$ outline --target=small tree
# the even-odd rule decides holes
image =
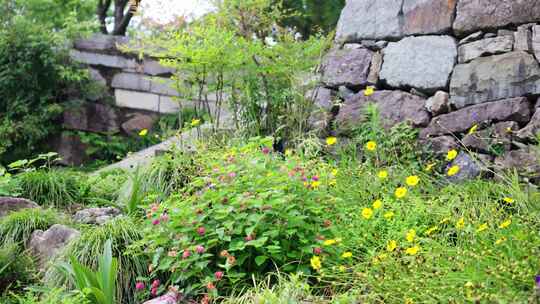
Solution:
[[[137,11],[139,7],[142,0],[114,0],[114,10],[113,14],[114,20],[114,26],[113,30],[109,33],[107,26],[106,20],[109,15],[109,11],[113,2],[112,0],[99,0],[97,4],[97,15],[100,26],[100,31],[104,34],[121,35],[125,35],[128,26],[132,18]]]

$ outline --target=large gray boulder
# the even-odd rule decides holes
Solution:
[[[412,126],[419,127],[426,126],[430,120],[430,115],[425,109],[425,99],[415,95],[400,91],[376,91],[374,94],[368,97],[361,92],[348,99],[340,108],[339,112],[335,119],[335,122],[339,133],[346,134],[349,130],[365,120],[365,108],[368,103],[374,103],[377,107],[384,127],[389,127],[402,122],[409,122]]]
[[[540,61],[540,25],[536,25],[532,27],[532,36],[531,47],[534,52],[536,59]]]
[[[459,63],[465,63],[482,56],[489,55],[504,53],[509,52],[513,50],[514,42],[514,36],[504,35],[506,36],[499,36],[492,38],[488,38],[466,44],[462,45],[458,48],[458,59]]]
[[[66,129],[92,132],[99,133],[115,133],[119,131],[119,122],[117,112],[113,107],[103,104],[84,102],[86,103],[73,103],[71,106],[67,107],[63,114],[63,127]]]
[[[28,244],[28,248],[32,254],[36,257],[41,268],[42,268],[65,248],[70,241],[80,236],[80,232],[76,230],[60,224],[55,224],[45,231],[37,230],[32,233],[30,240]]]
[[[540,3],[536,0],[458,0],[456,18],[453,27],[456,33],[460,36],[480,30],[485,29],[492,29],[513,24],[521,24],[540,21]]]
[[[456,61],[457,53],[457,45],[455,40],[449,36],[422,36],[420,37],[409,37],[395,43],[390,43],[384,51],[384,59],[380,76],[381,80],[385,82],[390,86],[398,88],[404,88],[411,87],[428,92],[434,92],[437,90],[446,88],[451,74]]]
[[[352,48],[350,49],[335,49],[329,52],[325,57],[322,64],[322,70],[323,74],[322,81],[326,86],[337,88],[340,86],[355,87],[361,87],[367,85],[368,81],[367,80],[373,55],[373,52],[365,48]]]
[[[121,214],[120,210],[116,208],[112,207],[105,207],[101,208],[91,208],[78,211],[73,217],[74,221],[80,223],[85,224],[102,225],[108,221],[117,217]]]
[[[39,208],[38,204],[30,200],[22,198],[8,197],[0,197],[0,218],[6,216],[8,213],[18,211],[22,209],[35,208]]]
[[[531,179],[531,180],[538,181],[540,177],[540,159],[537,151],[529,149],[521,149],[507,152],[502,156],[497,157],[495,160],[495,167],[497,172],[511,172],[515,170],[522,176],[525,176]]]
[[[118,51],[118,46],[124,44],[128,42],[128,38],[124,36],[118,36],[102,34],[96,34],[85,38],[81,38],[74,41],[74,47],[79,50],[94,51]]]
[[[450,84],[450,99],[452,104],[457,108],[462,108],[468,105],[477,104],[488,101],[536,94],[540,94],[540,69],[539,64],[532,55],[522,51],[515,51],[505,54],[478,58],[466,64],[460,64],[455,67]]]
[[[375,40],[386,39],[397,39],[408,35],[425,34],[436,34],[445,33],[450,30],[452,25],[456,1],[450,0],[347,0],[338,23],[336,37],[337,41],[360,41],[364,39],[371,39]]]
[[[452,182],[459,182],[467,180],[473,179],[481,175],[482,169],[480,162],[476,160],[467,153],[461,152],[452,162],[448,167],[447,170],[452,166],[458,166],[460,171],[456,174],[448,177],[448,180]]]
[[[519,98],[508,99],[497,101],[484,103],[468,107],[446,114],[435,117],[426,129],[421,130],[420,137],[424,138],[448,134],[459,133],[467,131],[475,124],[479,125],[499,122],[504,121],[514,121],[520,123],[524,123],[528,122],[531,116],[531,105],[526,98],[521,97]]]
[[[524,140],[536,140],[538,136],[536,135],[540,133],[540,109],[536,107],[535,112],[530,121],[525,127],[517,132],[516,136],[521,139]]]
[[[146,129],[151,130],[158,118],[158,116],[154,114],[139,113],[135,112],[128,116],[128,120],[127,120],[121,124],[122,130],[128,134],[133,135],[138,134],[141,130]]]

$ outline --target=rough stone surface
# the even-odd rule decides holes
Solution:
[[[355,94],[356,93],[352,90],[351,90],[344,86],[340,86],[338,89],[338,93],[337,96],[344,100],[349,98]]]
[[[182,296],[177,292],[176,292],[171,291],[166,294],[162,296],[153,299],[145,302],[142,304],[176,304],[181,300]]]
[[[537,60],[539,60],[540,62],[540,25],[537,25],[532,27],[532,40],[531,45]]]
[[[535,111],[536,110],[530,121],[523,129],[519,130],[516,134],[517,137],[523,140],[534,140],[538,137],[536,136],[540,131],[540,109],[536,107]]]
[[[456,66],[452,75],[450,86],[451,103],[457,108],[461,108],[469,105],[476,104],[488,101],[534,94],[540,94],[540,68],[538,63],[531,54],[521,51],[515,51],[509,53],[487,57],[478,58],[467,64],[461,64]]]
[[[70,241],[80,236],[79,231],[59,224],[55,224],[45,231],[37,230],[32,233],[28,246],[30,252],[39,260],[39,265],[43,268],[47,262],[52,260]]]
[[[120,215],[122,213],[118,209],[111,207],[106,207],[104,208],[92,208],[81,210],[76,213],[73,218],[76,222],[86,224],[101,225],[110,220]]]
[[[77,166],[82,164],[89,159],[86,153],[87,145],[82,142],[79,136],[74,134],[70,134],[63,132],[59,137],[55,138],[52,144],[52,150],[58,152],[60,159],[59,164],[71,166]]]
[[[471,34],[459,41],[458,45],[462,45],[468,43],[479,40],[484,37],[484,33],[481,31],[479,31]]]
[[[516,50],[520,50],[528,52],[532,52],[532,36],[531,25],[524,25],[518,27],[516,32],[514,34],[514,41],[515,39],[514,48]]]
[[[449,181],[454,182],[459,182],[476,178],[480,175],[482,171],[479,163],[475,160],[468,154],[462,151],[453,161],[448,167],[447,169],[453,166],[459,166],[460,170],[455,176],[448,177]]]
[[[456,33],[461,36],[462,35],[484,29],[492,29],[505,26],[512,24],[521,24],[540,21],[540,6],[537,0],[458,0],[456,18],[453,27]]]
[[[495,158],[495,165],[496,171],[500,172],[517,170],[522,176],[526,176],[532,179],[537,181],[540,177],[540,160],[537,155],[536,151],[527,149],[521,149],[519,150],[509,151],[502,156]]]
[[[330,111],[333,106],[333,104],[334,92],[331,90],[323,87],[319,87],[313,91],[313,95],[309,97],[313,99],[314,105],[317,108],[323,109],[329,111]],[[346,89],[345,86],[344,89]]]
[[[447,32],[451,28],[454,14],[454,9],[456,4],[456,0],[348,0],[345,7],[342,12],[337,28],[336,39],[339,41],[359,41],[365,39],[380,40],[400,38],[407,35],[420,34],[434,34]]]
[[[367,85],[367,79],[372,59],[373,52],[364,48],[360,48],[358,49],[344,49],[340,50],[336,49],[327,54],[322,64],[323,76],[322,81],[327,86],[336,88],[342,85],[349,87],[359,87]]]
[[[396,43],[390,43],[384,51],[384,60],[380,76],[381,80],[385,81],[389,85],[397,88],[406,87],[411,87],[430,92],[447,87],[448,81],[456,60],[457,53],[456,46],[456,42],[452,37],[446,36],[425,36],[421,37],[408,37]]]
[[[63,114],[63,125],[65,129],[102,133],[114,133],[119,131],[119,125],[118,116],[114,108],[107,105],[95,103],[84,103],[82,104],[75,104],[67,108],[67,109]]]
[[[420,140],[420,145],[421,145],[430,151],[440,155],[445,154],[450,150],[458,148],[460,145],[454,137],[450,136],[441,136],[437,137],[429,138]]]
[[[151,130],[157,119],[157,116],[148,114],[138,113],[133,113],[130,118],[121,125],[123,131],[129,134],[133,135],[139,133],[141,130],[146,129]]]
[[[513,121],[524,123],[528,122],[531,115],[531,106],[526,98],[512,98],[493,102],[489,102],[464,108],[453,112],[435,117],[426,129],[421,130],[420,135],[421,138],[446,134],[459,133],[469,130],[475,124],[479,125],[488,122]]]
[[[117,88],[130,90],[141,91],[145,92],[150,91],[151,86],[151,82],[149,77],[141,74],[133,73],[118,73],[113,77],[111,86],[114,88]]]
[[[124,36],[117,36],[101,34],[95,34],[90,37],[81,39],[77,39],[74,43],[74,47],[79,50],[94,51],[117,51],[117,44],[123,44],[127,42],[128,38]]]
[[[108,85],[106,80],[101,74],[99,70],[90,67],[88,68],[89,72],[90,78],[100,84],[104,86]]]
[[[151,111],[155,112],[159,112],[159,95],[155,94],[140,92],[126,90],[120,89],[115,89],[115,101],[117,106],[122,107],[136,109]]]
[[[508,151],[511,147],[512,134],[517,128],[517,123],[513,122],[501,122],[482,130],[479,130],[473,133],[465,135],[462,140],[462,144],[466,147],[470,149],[484,153],[496,153],[501,151]]]
[[[16,211],[23,209],[34,208],[39,208],[38,204],[30,200],[22,198],[8,197],[1,197],[0,195],[0,218],[7,215],[8,213]]]
[[[175,69],[169,67],[161,66],[157,60],[147,59],[143,61],[143,73],[146,74],[156,76],[167,76],[174,73]]]
[[[427,110],[435,116],[449,112],[450,108],[449,99],[449,94],[443,91],[437,91],[435,95],[426,100],[426,104],[425,106]]]
[[[423,98],[401,91],[376,91],[373,95],[366,97],[363,92],[358,93],[350,98],[341,106],[338,114],[335,119],[340,133],[346,133],[352,127],[356,126],[364,120],[364,108],[369,103],[373,103],[377,105],[383,125],[389,127],[401,122],[409,121],[414,126],[418,127],[425,126],[429,123],[430,117],[429,113],[424,109],[425,101]]]
[[[376,85],[378,82],[383,61],[383,56],[381,52],[377,52],[373,54],[372,60],[369,72],[367,79],[367,82],[372,85]]]
[[[137,69],[137,64],[135,60],[126,58],[121,56],[113,55],[101,54],[86,52],[82,52],[75,50],[70,50],[70,57],[74,60],[81,63],[92,65],[109,67],[123,69]]]
[[[492,38],[488,38],[462,45],[458,49],[458,59],[459,63],[465,63],[482,56],[489,55],[504,53],[509,52],[513,50],[514,40],[513,36],[506,35]]]

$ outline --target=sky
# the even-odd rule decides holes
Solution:
[[[160,23],[165,23],[175,18],[175,16],[187,16],[192,18],[200,16],[209,11],[212,7],[209,0],[146,0],[141,2],[142,9],[141,12],[144,17],[149,17]]]

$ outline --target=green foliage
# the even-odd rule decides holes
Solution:
[[[70,257],[70,264],[66,264],[60,265],[77,290],[86,294],[92,304],[116,304],[116,282],[118,267],[118,263],[117,259],[112,257],[111,241],[110,239],[106,241],[102,254],[99,258],[97,273],[77,261],[75,257]]]
[[[6,29],[0,29],[0,68],[2,72],[0,76],[0,94],[3,98],[0,102],[0,163],[8,163],[18,159],[26,157],[44,149],[46,137],[58,131],[59,125],[56,120],[62,112],[62,102],[69,98],[69,92],[75,89],[80,89],[88,79],[87,73],[83,72],[72,67],[66,60],[66,54],[60,46],[64,40],[23,18],[15,18],[14,22]]]
[[[6,216],[0,219],[0,241],[3,243],[7,243],[11,242],[14,243],[25,244],[29,239],[33,231],[38,230],[46,230],[53,225],[60,222],[60,219],[58,215],[55,211],[50,209],[31,208],[29,209],[24,209],[10,213]]]
[[[345,0],[283,0],[283,7],[286,9],[292,10],[298,13],[284,19],[282,23],[286,26],[292,27],[301,33],[303,37],[307,37],[321,30],[327,33],[332,32],[335,28],[339,19],[342,10],[345,4]]]
[[[4,298],[0,298],[1,303],[8,304],[90,304],[83,294],[79,293],[67,292],[62,289],[29,288],[27,292],[22,295],[13,294],[8,296]]]
[[[275,28],[274,24],[288,15],[278,8],[282,7],[270,0],[252,0],[248,1],[228,0],[220,4],[218,12],[210,14],[200,21],[192,23],[188,28],[164,33],[156,37],[148,38],[145,43],[152,45],[159,45],[159,50],[151,54],[163,58],[160,63],[174,68],[178,71],[174,77],[175,88],[188,99],[197,101],[195,109],[198,117],[204,117],[216,128],[222,123],[221,108],[226,102],[233,113],[233,123],[249,136],[264,135],[270,134],[279,137],[291,139],[300,137],[306,129],[306,121],[311,109],[311,102],[304,97],[313,84],[306,80],[315,70],[325,49],[329,46],[330,40],[319,35],[314,35],[306,41],[296,40],[293,33],[283,28]]]
[[[9,290],[15,289],[32,282],[35,269],[33,269],[33,260],[25,253],[21,252],[20,246],[17,243],[9,242],[4,242],[0,248],[0,291],[4,293]]]
[[[137,277],[146,275],[147,271],[147,261],[143,258],[127,253],[127,247],[141,239],[142,235],[139,224],[130,218],[125,217],[121,217],[108,222],[101,226],[95,227],[89,227],[82,231],[80,238],[71,242],[59,258],[57,262],[68,262],[70,257],[74,257],[81,264],[96,270],[99,264],[99,258],[107,240],[111,239],[112,256],[118,260],[118,270],[116,278],[116,298],[119,303],[135,303],[135,282]],[[66,282],[66,278],[58,267],[52,267],[47,270],[45,277],[46,285],[51,286],[62,287]]]
[[[84,190],[81,194],[85,204],[106,205],[111,204],[111,202],[115,202],[118,198],[121,186],[128,180],[128,174],[122,170],[118,169],[119,170],[110,170],[89,175],[86,178]]]
[[[21,189],[21,196],[34,201],[42,206],[59,207],[68,207],[73,204],[81,202],[81,191],[82,185],[81,181],[82,177],[80,174],[73,171],[58,169],[43,169],[25,172],[15,176]]]
[[[301,165],[296,158],[284,162],[279,155],[266,154],[261,147],[272,143],[271,139],[255,140],[245,146],[228,150],[208,151],[202,157],[201,177],[196,177],[182,193],[172,196],[159,207],[155,205],[148,211],[149,220],[144,239],[139,244],[151,255],[156,275],[167,277],[170,284],[186,288],[185,293],[192,288],[198,290],[214,280],[214,272],[221,271],[225,273],[223,279],[215,283],[220,290],[227,291],[233,287],[240,288],[250,280],[252,275],[259,276],[278,268],[286,272],[302,271],[310,274],[309,261],[318,239],[332,236],[322,218],[330,198],[327,194],[318,191],[318,178],[313,175],[313,167]],[[303,177],[313,179],[313,184],[304,185]]]

